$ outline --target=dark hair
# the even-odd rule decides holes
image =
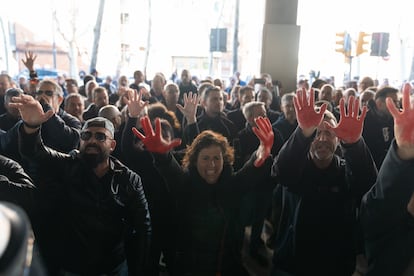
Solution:
[[[209,86],[211,87],[207,87],[203,92],[201,96],[204,102],[205,101],[206,101],[209,96],[210,93],[214,91],[215,92],[219,92],[222,90],[219,87],[215,86]],[[239,92],[240,94],[240,91]]]
[[[83,82],[85,86],[90,80],[94,80],[94,81],[96,80],[94,76],[90,74],[85,75],[83,78]]]
[[[234,161],[234,150],[229,144],[227,138],[220,134],[210,130],[205,130],[198,135],[193,141],[191,145],[187,147],[187,149],[182,161],[183,168],[196,167],[198,157],[201,150],[207,148],[211,146],[220,146],[223,156],[224,165],[233,165]]]
[[[375,94],[375,100],[380,99],[380,100],[384,100],[391,94],[397,94],[399,92],[398,89],[388,86],[387,86],[380,88]]]
[[[180,122],[178,120],[174,112],[168,110],[162,103],[158,102],[152,104],[148,106],[148,116],[152,122],[153,121],[154,121],[156,117],[167,120],[174,129],[180,130],[181,128]]]
[[[163,137],[167,136],[168,133],[171,137],[172,138],[174,138],[174,132],[173,128],[169,122],[170,121],[160,118],[159,117],[161,128],[161,133]],[[155,130],[155,120],[150,122],[152,123],[151,124],[154,130]]]

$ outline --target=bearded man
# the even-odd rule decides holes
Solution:
[[[13,106],[19,109],[23,121],[19,130],[19,146],[21,154],[32,161],[48,168],[46,177],[49,185],[54,185],[59,197],[55,205],[51,207],[59,209],[59,217],[51,221],[49,227],[57,232],[48,238],[54,240],[54,248],[48,248],[48,252],[42,252],[46,263],[53,263],[53,268],[48,267],[50,275],[144,275],[150,232],[150,220],[148,208],[140,177],[116,159],[110,155],[116,145],[114,138],[114,126],[110,121],[102,117],[94,118],[86,121],[81,131],[79,151],[74,151],[69,154],[58,152],[44,145],[41,138],[41,125],[53,115],[53,111],[44,112],[40,102],[28,95],[22,95],[13,98]]]

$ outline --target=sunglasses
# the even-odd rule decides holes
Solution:
[[[92,135],[94,135],[95,140],[99,141],[100,142],[105,142],[108,137],[105,133],[99,132],[91,133],[93,132],[88,131],[84,131],[80,133],[80,139],[84,141],[87,141],[91,139]]]
[[[44,94],[49,97],[53,96],[54,95],[54,91],[48,90],[42,91],[44,90],[38,90],[36,93],[36,95],[40,96],[40,95]]]

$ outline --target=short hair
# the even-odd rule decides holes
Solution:
[[[288,102],[292,102],[294,101],[295,93],[293,92],[289,92],[291,93],[287,93],[282,96],[281,101],[281,106],[283,106],[287,104]]]
[[[325,84],[320,88],[320,92],[321,92],[327,89],[330,90],[331,90],[332,97],[335,89],[333,85],[328,83],[326,84]]]
[[[232,166],[234,162],[234,150],[229,144],[227,138],[220,134],[210,130],[206,130],[197,135],[193,141],[190,146],[188,146],[185,154],[182,161],[183,168],[187,169],[188,168],[192,168],[196,167],[198,157],[201,150],[207,148],[211,146],[220,146],[223,156],[224,165],[228,165]]]
[[[200,95],[203,95],[204,91],[208,88],[212,86],[215,86],[208,82],[204,82],[206,83],[201,83],[198,88],[198,93],[199,91]]]
[[[374,80],[370,77],[366,76],[367,77],[362,78],[360,82],[360,84],[363,84],[365,90],[366,89],[369,87],[375,86]]]
[[[54,87],[54,91],[59,97],[63,97],[64,95],[61,87],[54,81],[50,79],[45,79],[40,82],[39,87],[43,85],[52,85]]]
[[[111,121],[117,117],[117,116],[121,116],[121,113],[117,107],[113,105],[107,105],[102,107],[101,107],[98,113],[99,118],[100,117],[103,117]]]
[[[147,114],[151,121],[153,121],[157,118],[159,118],[167,120],[174,129],[181,129],[181,125],[174,112],[171,111],[167,109],[165,105],[159,102],[157,102],[148,106],[148,109]]]
[[[384,100],[391,94],[396,94],[400,91],[394,87],[386,86],[381,88],[375,93],[375,100],[379,99],[380,100]]]
[[[76,79],[72,78],[68,78],[66,79],[65,80],[66,84],[73,84],[77,87],[78,87],[78,83]]]
[[[206,88],[203,92],[201,96],[204,102],[205,101],[206,101],[209,96],[213,91],[215,92],[219,92],[222,90],[219,87],[215,86],[210,86]]]
[[[87,83],[92,80],[96,81],[96,80],[95,76],[91,75],[92,74],[88,74],[84,76],[83,81],[84,85],[86,86]]]
[[[328,84],[327,83],[325,80],[321,79],[317,79],[314,81],[313,82],[311,86],[313,88],[318,88],[318,89],[322,87],[324,84]]]
[[[239,90],[239,98],[241,98],[244,94],[245,96],[246,92],[250,91],[254,91],[254,88],[252,86],[248,86],[248,85],[246,86],[242,86]]]
[[[85,101],[85,97],[82,95],[77,93],[73,93],[68,95],[67,95],[65,99],[64,104],[65,109],[67,108],[69,103],[72,98],[78,98],[82,101],[84,102]]]
[[[92,91],[92,99],[95,99],[95,95],[99,93],[106,93],[104,94],[108,95],[108,93],[105,87],[99,86],[95,87]]]
[[[262,87],[258,90],[257,95],[262,92],[267,93],[271,101],[272,99],[273,101],[273,95],[271,91],[267,88],[266,87]]]
[[[164,90],[166,91],[172,87],[176,88],[177,91],[180,92],[179,86],[175,83],[168,83],[164,86]]]
[[[0,73],[0,77],[5,77],[8,81],[10,83],[14,82],[13,81],[13,80],[10,75],[6,74],[7,73],[2,73],[1,75]]]
[[[243,106],[242,111],[245,118],[247,120],[252,117],[254,107],[265,107],[265,104],[262,102],[253,101],[248,103],[247,103]]]

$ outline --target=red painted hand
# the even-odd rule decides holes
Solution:
[[[354,96],[350,96],[348,102],[348,107],[346,112],[345,107],[345,100],[342,98],[340,101],[340,121],[336,127],[325,121],[324,123],[327,128],[333,130],[337,137],[345,143],[353,143],[357,142],[360,138],[362,133],[364,120],[366,115],[367,110],[367,106],[364,106],[360,115],[359,114],[359,100],[354,98]]]
[[[142,141],[148,151],[158,153],[166,153],[175,147],[179,146],[181,143],[181,139],[173,139],[172,141],[168,141],[164,140],[161,134],[161,123],[159,119],[160,118],[156,118],[155,123],[155,134],[151,124],[149,117],[145,116],[140,119],[140,120],[145,136],[139,131],[134,127],[132,129],[133,133]]]
[[[274,132],[273,134],[272,126],[268,118],[259,117],[255,119],[255,120],[257,127],[253,127],[253,131],[260,141],[260,143],[259,147],[257,151],[257,158],[254,163],[255,168],[256,167],[261,167],[265,161],[270,155],[274,140]]]
[[[411,85],[408,83],[406,83],[403,88],[402,110],[400,111],[395,105],[391,98],[386,98],[386,104],[388,109],[392,115],[394,119],[394,133],[397,145],[400,149],[404,149],[400,152],[404,154],[403,158],[414,158],[414,119],[414,109],[410,101],[410,95]]]
[[[296,95],[294,99],[294,103],[296,115],[299,126],[302,130],[306,136],[310,136],[313,132],[319,125],[323,119],[323,115],[327,107],[326,103],[321,106],[319,111],[316,111],[314,105],[314,91],[312,88],[310,91],[309,100],[307,97],[306,89],[304,88],[297,91]]]

